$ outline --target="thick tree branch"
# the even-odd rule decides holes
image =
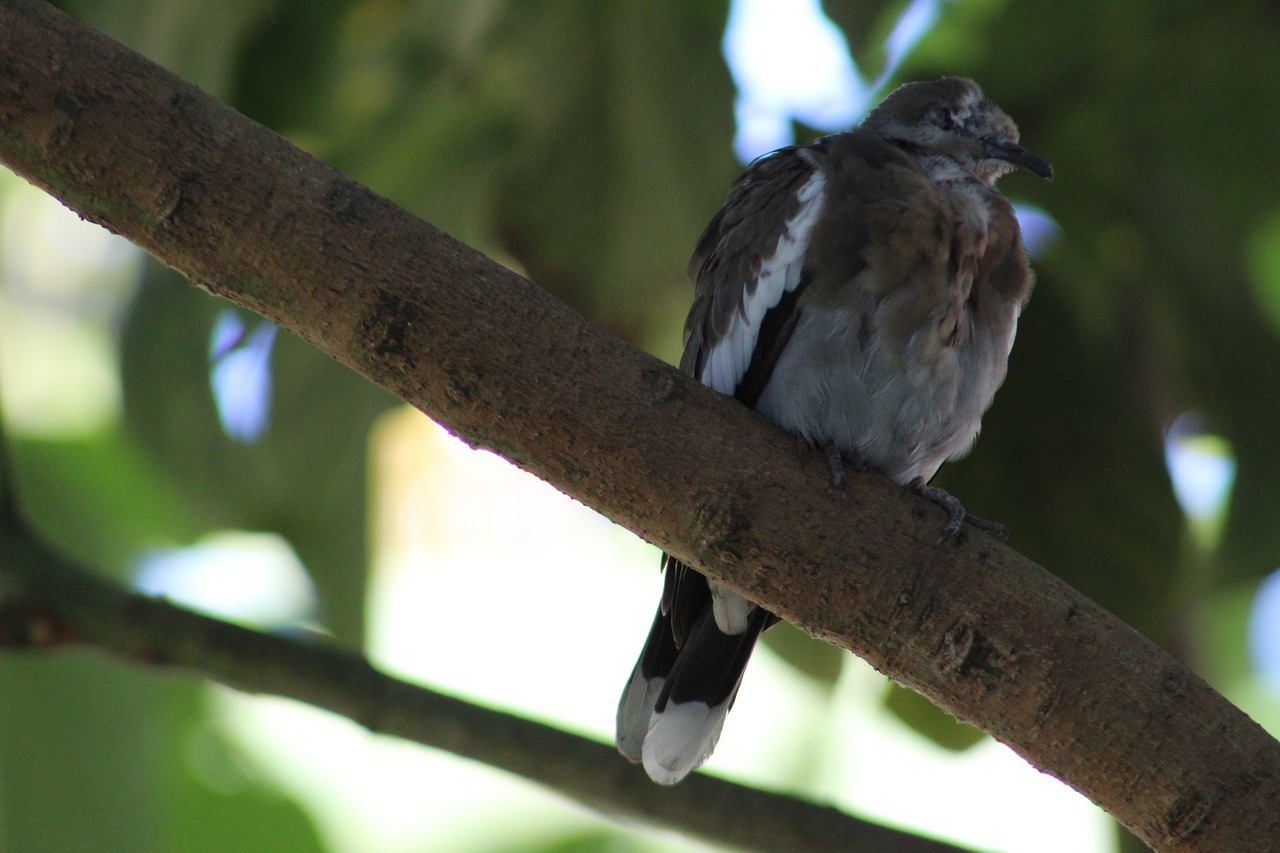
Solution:
[[[860,655],[882,671],[1000,739],[1040,768],[1085,793],[1157,850],[1230,852],[1269,849],[1280,834],[1280,745],[1194,675],[1118,620],[1015,552],[975,532],[939,547],[940,512],[873,475],[854,475],[848,501],[830,487],[819,461],[797,471],[793,441],[757,417],[597,329],[533,285],[416,219],[161,69],[34,0],[0,0],[0,160],[92,220],[126,236],[205,288],[269,317],[423,410],[472,444],[488,447],[799,625]]]
[[[155,599],[130,593],[76,565],[39,539],[16,516],[0,516],[0,645],[12,648],[58,648],[72,644],[105,650],[149,666],[182,667],[246,692],[286,696],[345,716],[376,732],[409,739],[496,767],[543,784],[605,814],[669,827],[722,844],[778,853],[825,853],[834,849],[883,853],[965,853],[960,848],[850,817],[839,810],[701,775],[678,790],[655,786],[640,769],[621,760],[614,748],[529,720],[485,708],[389,677],[358,655],[327,644],[262,633],[209,618]]]

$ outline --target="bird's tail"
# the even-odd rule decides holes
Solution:
[[[678,646],[673,634],[670,616],[659,610],[641,655],[621,699],[617,717],[617,744],[621,753],[633,762],[642,762],[651,779],[662,784],[675,784],[705,761],[715,748],[726,716],[733,703],[746,666],[759,635],[774,619],[767,611],[752,607],[743,632],[729,635],[719,629],[710,606],[706,607],[698,617],[684,642]]]

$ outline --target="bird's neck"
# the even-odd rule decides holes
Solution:
[[[932,183],[941,186],[947,184],[970,183],[988,187],[992,184],[980,178],[975,172],[971,164],[966,164],[946,155],[921,153],[916,156],[917,161]]]

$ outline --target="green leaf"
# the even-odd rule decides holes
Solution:
[[[36,853],[89,850],[99,853],[163,853],[178,850],[194,853],[231,850],[266,853],[282,850],[304,853],[323,850],[308,819],[293,802],[244,778],[233,788],[224,779],[219,789],[210,785],[209,763],[234,764],[228,745],[217,740],[206,744],[201,762],[191,761],[193,739],[208,728],[205,685],[191,678],[159,678],[132,665],[101,656],[66,655],[0,659],[0,766],[4,766],[4,785],[0,787],[0,848]]]
[[[368,493],[366,477],[369,430],[379,414],[397,403],[392,396],[285,332],[278,335],[272,358],[273,394],[268,432],[254,445],[229,439],[220,426],[209,385],[208,343],[216,315],[228,305],[186,284],[173,273],[152,264],[130,315],[122,345],[126,424],[157,470],[167,477],[208,530],[224,528],[277,532],[292,545],[316,584],[321,599],[325,626],[350,643],[361,642],[368,547],[365,536]]]
[[[985,739],[986,735],[978,729],[958,721],[919,694],[890,682],[887,687],[883,700],[886,708],[911,728],[937,745],[948,750],[958,752],[966,750]]]
[[[13,441],[18,496],[27,518],[64,552],[84,563],[124,579],[142,548],[171,546],[187,542],[201,530],[201,520],[180,492],[125,433],[111,430],[73,441],[25,439]]]
[[[786,622],[781,622],[764,633],[763,642],[767,647],[795,669],[828,691],[833,688],[843,666],[847,653],[829,643],[814,638]]]

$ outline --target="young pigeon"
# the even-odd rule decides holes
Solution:
[[[1017,126],[968,79],[948,77],[902,86],[885,98],[858,128],[771,153],[749,165],[698,242],[689,269],[697,291],[686,324],[681,369],[826,452],[837,484],[843,483],[842,459],[872,468],[942,504],[951,515],[943,537],[958,533],[967,516],[957,500],[927,484],[943,462],[968,452],[1004,375],[1019,316],[1034,283],[1012,206],[993,184],[1017,166],[1049,179],[1051,164],[1020,146]],[[661,784],[675,784],[708,759],[715,746],[757,639],[778,618],[668,555],[662,556],[665,581],[660,607],[617,713],[617,748]]]

